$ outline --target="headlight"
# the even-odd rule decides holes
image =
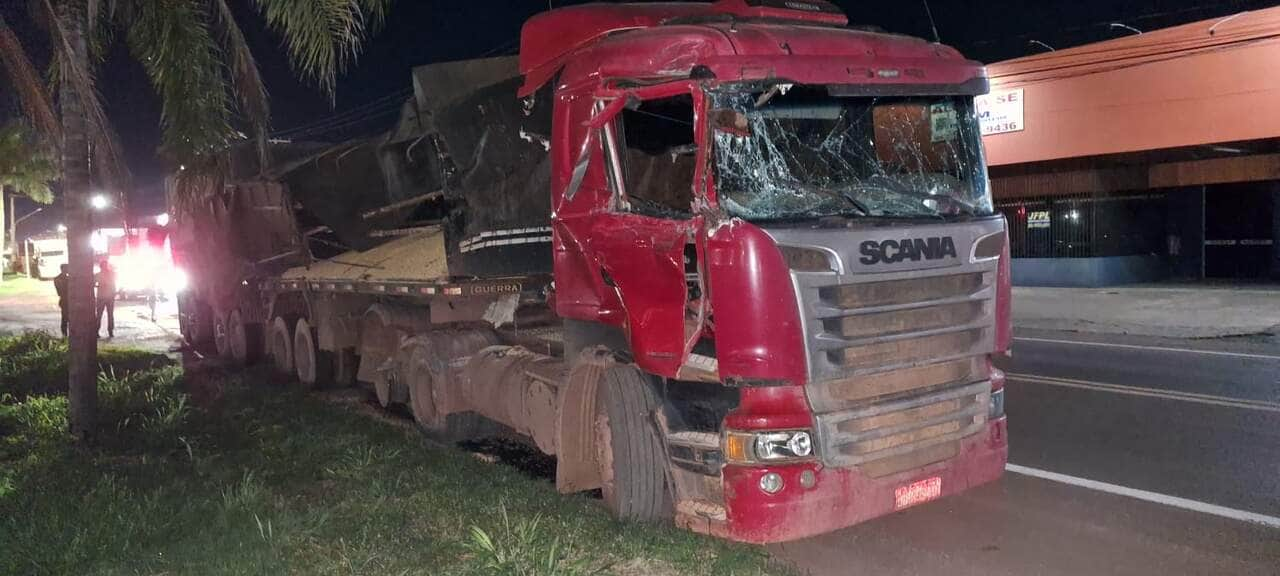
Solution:
[[[806,459],[814,455],[814,450],[811,434],[807,431],[784,431],[780,432],[745,433],[735,432],[728,433],[725,440],[725,457],[727,461],[738,463],[781,462]]]

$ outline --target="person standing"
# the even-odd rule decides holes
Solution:
[[[69,268],[68,264],[62,264],[60,267],[60,272],[53,280],[54,285],[58,299],[61,317],[60,326],[62,336],[66,338],[68,334],[68,326],[69,322],[68,317],[67,295],[69,278],[68,272]]]
[[[108,338],[114,338],[114,304],[116,293],[116,271],[111,267],[107,258],[103,258],[100,262],[97,280],[97,320],[98,330],[101,329],[102,316],[105,310],[107,316]]]

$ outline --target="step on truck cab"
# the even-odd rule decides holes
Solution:
[[[518,61],[495,59],[433,65],[415,70],[415,95],[396,130],[376,142],[352,143],[265,171],[246,183],[216,187],[215,196],[247,191],[218,204],[225,232],[244,253],[245,235],[271,236],[272,246],[210,275],[185,300],[192,334],[211,322],[234,358],[249,361],[255,344],[281,369],[310,384],[366,382],[384,405],[404,403],[424,428],[454,438],[497,427],[557,457],[556,486],[564,492],[598,489],[619,517],[673,520],[696,531],[759,544],[817,535],[997,480],[1007,460],[1002,374],[990,361],[1010,344],[1010,276],[1005,224],[992,205],[974,99],[988,88],[982,67],[941,44],[849,26],[840,10],[821,0],[723,0],[713,3],[594,4],[551,10],[525,23]],[[239,206],[275,224],[227,216]],[[358,148],[380,169],[360,169]],[[239,226],[288,232],[233,232]],[[252,197],[282,209],[259,210]]]

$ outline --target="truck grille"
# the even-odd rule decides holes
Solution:
[[[821,455],[829,465],[858,466],[871,476],[882,476],[943,460],[958,453],[960,440],[981,430],[986,421],[991,393],[985,357],[993,348],[995,273],[994,266],[957,272],[956,268],[881,275],[795,275],[805,321],[810,370],[809,399],[815,413]]]

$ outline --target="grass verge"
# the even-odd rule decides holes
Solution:
[[[93,447],[76,446],[66,436],[65,361],[63,344],[42,334],[0,339],[0,470],[0,574],[507,574],[516,575],[589,574],[759,574],[771,571],[761,549],[722,542],[671,528],[614,521],[593,499],[557,495],[553,486],[508,467],[485,464],[462,451],[427,447],[417,434],[346,407],[273,384],[263,374],[230,374],[211,369],[183,370],[144,353],[105,351],[100,381],[101,427]]]
[[[0,282],[0,297],[9,297],[35,295],[45,294],[47,293],[52,294],[53,290],[51,285],[46,286],[39,280],[23,276],[6,274],[2,282]]]

